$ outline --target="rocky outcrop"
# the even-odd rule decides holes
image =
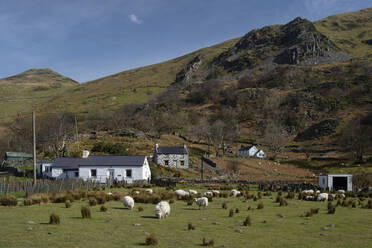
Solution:
[[[192,74],[197,71],[198,71],[202,62],[201,56],[199,55],[195,57],[178,73],[177,72],[176,78],[174,83],[187,82],[189,82]]]
[[[321,137],[330,135],[336,131],[334,130],[338,127],[339,121],[334,119],[328,119],[330,120],[325,120],[311,126],[303,132],[299,133],[294,140],[294,141],[298,142],[316,139]]]

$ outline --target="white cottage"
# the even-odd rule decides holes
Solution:
[[[153,159],[154,162],[160,165],[167,166],[165,167],[180,168],[185,169],[189,167],[189,161],[188,150],[186,145],[178,147],[166,147],[160,146],[157,144],[155,144]]]
[[[350,174],[321,174],[319,177],[319,187],[323,189],[329,189],[330,191],[343,190],[348,191],[352,191],[352,175]]]
[[[263,150],[259,150],[256,146],[247,147],[245,146],[241,146],[238,151],[238,156],[246,157],[250,157],[265,158],[267,157],[265,152]]]
[[[136,181],[149,181],[151,178],[151,171],[146,156],[89,156],[90,153],[84,152],[83,158],[57,158],[55,162],[51,167],[51,172],[49,173],[49,177],[56,178],[72,178],[97,181],[103,183],[109,180],[125,181],[127,183],[132,183]]]

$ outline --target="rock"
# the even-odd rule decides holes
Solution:
[[[186,82],[190,81],[191,75],[198,70],[202,62],[201,57],[199,54],[198,56],[194,57],[178,74],[177,72],[176,78],[174,83],[185,82]]]
[[[105,223],[111,223],[113,221],[111,220],[106,220]]]
[[[334,228],[335,226],[335,224],[334,224],[327,225],[331,228]]]
[[[53,234],[51,233],[53,232],[48,232],[49,235]]]
[[[323,227],[322,229],[323,231],[327,231],[328,229],[328,227]]]
[[[244,232],[240,229],[236,229],[235,232],[242,233]]]
[[[137,226],[135,227],[140,226],[142,225],[139,223],[133,223],[133,226]]]
[[[31,231],[32,229],[33,228],[29,226],[28,228],[27,226],[27,231]]]
[[[218,222],[212,222],[212,224],[216,225],[220,225],[222,223]]]
[[[322,233],[318,234],[321,236],[328,236],[328,234]]]
[[[24,224],[35,224],[35,222],[33,221],[28,221]]]
[[[278,214],[277,216],[281,218],[282,218],[286,217],[282,214]]]

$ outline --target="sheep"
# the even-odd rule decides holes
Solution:
[[[208,198],[206,197],[202,197],[200,198],[194,198],[194,200],[199,207],[199,209],[202,207],[204,207],[204,210],[208,205]]]
[[[336,197],[336,194],[330,194],[333,199],[337,198]]]
[[[203,193],[204,196],[208,196],[212,197],[213,195],[214,194],[210,191],[206,192]]]
[[[318,195],[317,198],[318,201],[327,201],[328,199],[328,194],[326,193],[322,193]]]
[[[137,191],[133,191],[133,194],[137,194],[136,195],[140,194],[140,191],[136,190]]]
[[[233,196],[234,197],[242,195],[241,194],[241,192],[237,190],[234,189],[230,191],[229,196]]]
[[[314,194],[314,190],[310,189],[311,190],[303,190],[302,193],[305,194]]]
[[[309,195],[305,197],[305,200],[311,201],[309,200],[314,200],[314,196],[310,195]]]
[[[191,195],[195,195],[199,193],[195,190],[193,190],[189,189],[189,194]]]
[[[341,194],[345,194],[345,190],[338,190],[337,193]]]
[[[341,194],[340,196],[342,199],[346,198],[345,194]]]
[[[216,190],[212,190],[213,195],[219,195],[220,193],[220,191]]]
[[[154,210],[155,214],[155,216],[159,219],[166,218],[170,213],[170,207],[169,203],[165,201],[161,201],[156,205]]]
[[[181,189],[177,190],[174,191],[177,196],[181,196],[181,197],[190,195],[189,192],[187,192]]]
[[[149,194],[153,194],[153,190],[151,189],[146,189],[145,192]]]
[[[124,206],[131,210],[134,208],[134,202],[133,198],[129,196],[124,196],[126,197],[123,197],[122,201],[124,205]]]
[[[320,194],[321,193],[318,189],[316,192],[316,194]]]

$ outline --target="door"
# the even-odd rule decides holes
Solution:
[[[109,169],[108,171],[108,175],[110,179],[114,179],[114,171],[116,170],[112,169]]]

